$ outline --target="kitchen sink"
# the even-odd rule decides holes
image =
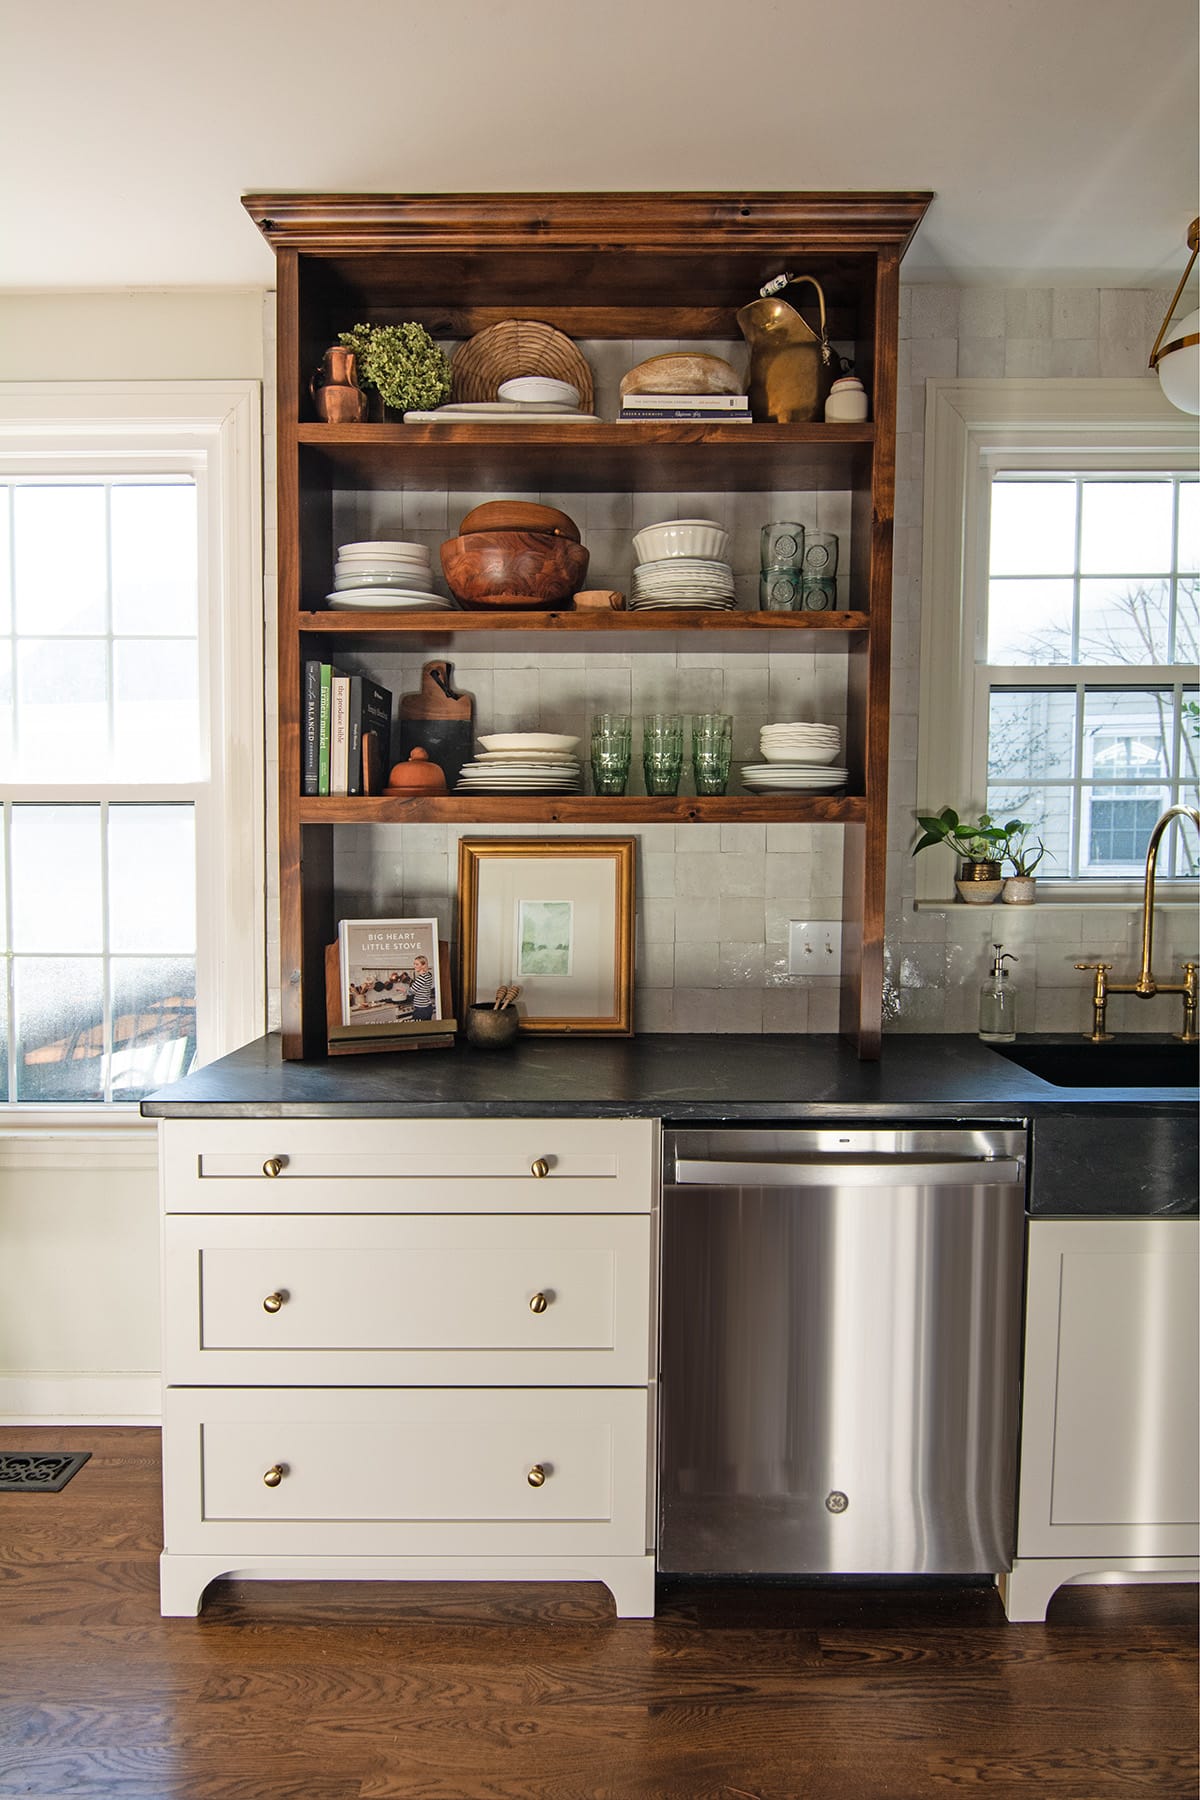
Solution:
[[[1167,1088],[1196,1087],[1200,1079],[1200,1045],[1158,1040],[1141,1043],[1127,1039],[1104,1044],[1078,1039],[1067,1041],[991,1044],[989,1048],[1054,1086],[1069,1088]]]

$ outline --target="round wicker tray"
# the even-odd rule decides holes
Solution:
[[[594,389],[591,369],[573,340],[554,328],[538,321],[505,320],[474,335],[459,346],[452,356],[453,399],[459,403],[497,400],[499,383],[518,376],[539,375],[567,381],[579,390],[581,411],[588,413],[594,411]]]

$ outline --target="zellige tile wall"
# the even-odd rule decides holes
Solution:
[[[1072,964],[1102,956],[1124,970],[1137,960],[1139,921],[1135,908],[1083,907],[913,909],[912,885],[920,629],[925,381],[929,376],[1141,376],[1168,294],[1125,290],[921,287],[902,288],[897,472],[889,869],[884,1026],[891,1031],[973,1031],[984,957],[996,936],[1016,953],[1029,1030],[1084,1028],[1087,983]],[[543,827],[540,835],[633,835],[638,841],[636,1024],[639,1031],[820,1032],[837,1030],[837,982],[829,976],[788,976],[787,921],[837,919],[841,909],[841,828],[739,824],[631,828]],[[540,658],[520,647],[485,656],[465,644],[450,651],[458,687],[474,694],[481,729],[537,728],[585,733],[595,710],[726,710],[735,717],[735,763],[756,752],[758,725],[770,718],[845,719],[845,663],[839,655],[560,652]],[[791,517],[850,539],[848,494],[575,494],[521,495],[562,507],[576,519],[591,552],[588,585],[628,589],[633,560],[631,534],[643,524],[673,516],[714,517],[729,528],[740,605],[757,605],[758,529],[769,518]],[[339,828],[335,838],[338,905],[343,916],[432,912],[452,932],[459,831],[438,825]],[[401,532],[435,548],[473,504],[496,495],[413,493],[340,494],[335,511],[337,541]],[[676,345],[611,341],[584,345],[596,378],[598,412],[614,415],[620,376],[636,361]],[[1196,951],[1196,917],[1185,908],[1169,908],[1158,919],[1155,960],[1164,968]],[[401,693],[417,688],[421,655],[345,658]],[[1173,1030],[1171,1001],[1124,1010],[1120,1030]],[[480,827],[467,836],[522,835],[521,827]],[[736,360],[737,348],[719,343],[703,347]]]

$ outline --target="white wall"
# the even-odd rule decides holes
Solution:
[[[262,379],[263,369],[262,295],[259,290],[0,293],[0,380],[230,379]]]
[[[30,1119],[0,1121],[0,1418],[152,1419],[157,1415],[159,1356],[157,1182],[154,1126],[132,1115],[116,1130],[63,1128],[41,1135]],[[0,380],[261,379],[263,371],[262,293],[240,291],[0,294]]]

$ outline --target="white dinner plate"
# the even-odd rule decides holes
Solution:
[[[817,766],[799,763],[783,764],[764,764],[742,765],[742,774],[759,778],[775,780],[786,779],[792,776],[825,779],[833,777],[846,777],[849,771],[847,767]]]
[[[481,751],[472,759],[473,763],[481,765],[503,765],[522,764],[530,766],[578,766],[578,758],[561,752],[521,750],[502,750],[498,751]]]
[[[338,590],[325,597],[331,609],[368,610],[457,610],[456,603],[430,592],[410,592],[388,589],[364,589]]]

